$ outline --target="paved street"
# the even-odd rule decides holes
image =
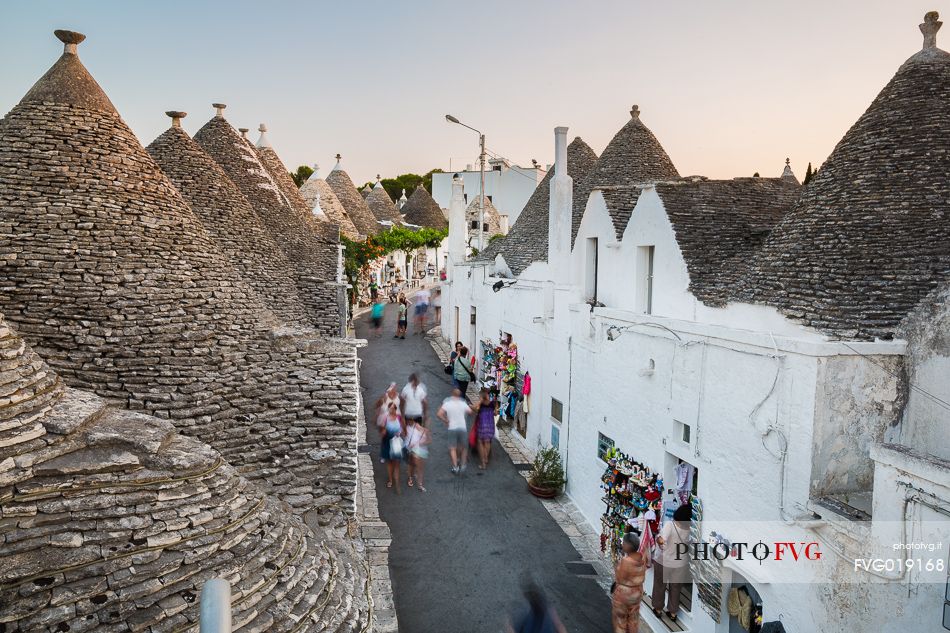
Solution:
[[[373,338],[366,315],[357,321],[357,335],[370,341],[361,352],[361,379],[367,407],[367,433],[372,452],[381,518],[389,524],[392,532],[390,563],[396,609],[402,633],[445,633],[490,632],[502,630],[507,616],[521,604],[520,582],[528,574],[546,590],[570,633],[609,632],[609,599],[591,578],[578,576],[572,568],[584,574],[583,565],[571,542],[537,499],[528,493],[524,480],[496,440],[490,467],[485,473],[472,466],[461,477],[450,474],[445,427],[433,415],[452,387],[427,339],[410,333],[405,340],[394,339],[395,307],[388,304],[382,338]],[[385,466],[379,462],[379,439],[371,406],[392,380],[402,386],[414,370],[428,386],[432,415],[433,440],[427,465],[426,494],[405,486],[404,467],[401,496],[386,487]]]

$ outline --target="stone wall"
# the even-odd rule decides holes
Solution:
[[[368,616],[366,576],[357,552],[343,542],[321,543],[310,529],[234,471],[213,449],[177,434],[170,423],[138,413],[107,408],[103,400],[83,391],[64,388],[57,376],[0,318],[0,571],[0,631],[196,631],[201,585],[208,579],[222,576],[231,582],[235,631],[362,630]]]

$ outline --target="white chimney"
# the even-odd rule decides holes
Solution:
[[[448,244],[449,272],[452,265],[463,263],[466,259],[466,238],[467,232],[465,211],[466,207],[463,193],[464,183],[462,176],[454,176],[452,182],[452,196],[450,201],[448,218],[449,224]]]
[[[554,279],[560,283],[566,283],[568,278],[572,225],[573,179],[568,175],[567,154],[567,127],[556,127],[555,132],[555,173],[550,184],[548,264]]]

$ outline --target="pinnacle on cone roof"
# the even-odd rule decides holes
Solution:
[[[752,263],[738,295],[740,300],[771,304],[806,325],[836,337],[856,339],[890,338],[896,335],[903,319],[946,278],[943,272],[950,269],[950,156],[944,149],[950,145],[950,54],[936,47],[936,34],[941,25],[937,12],[929,12],[919,28],[924,37],[923,48],[905,62],[833,150],[794,209],[774,229]]]

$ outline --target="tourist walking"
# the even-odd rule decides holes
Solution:
[[[424,483],[424,467],[428,454],[428,446],[430,442],[429,429],[418,419],[409,419],[407,423],[405,444],[408,456],[408,486],[412,487],[417,483],[417,489],[421,492],[427,492]]]
[[[467,461],[468,448],[467,443],[468,429],[466,416],[472,414],[473,410],[463,398],[460,391],[457,387],[452,392],[451,396],[444,401],[437,413],[437,417],[446,424],[449,438],[449,453],[452,465],[451,471],[456,474],[464,471]]]
[[[652,608],[655,615],[661,617],[665,604],[667,614],[671,620],[677,621],[681,590],[686,583],[690,582],[688,555],[677,552],[677,544],[688,544],[691,515],[691,505],[683,504],[674,511],[673,520],[666,523],[661,529],[657,542],[661,551],[654,562],[654,570],[652,594]]]
[[[402,405],[402,413],[407,422],[414,421],[427,425],[429,413],[428,407],[427,390],[425,385],[421,382],[416,373],[412,373],[409,377],[408,381],[400,393]]]
[[[371,309],[371,321],[374,333],[377,338],[381,337],[382,323],[385,309],[385,305],[380,299],[376,298]]]
[[[506,633],[567,633],[566,629],[560,620],[555,610],[548,602],[544,594],[536,584],[529,583],[522,589],[527,603],[527,607],[522,614],[506,625]]]
[[[381,445],[381,458],[386,462],[388,475],[387,488],[395,488],[396,493],[400,495],[400,465],[404,456],[405,446],[404,442],[405,432],[404,422],[396,403],[390,403],[388,408],[383,427],[383,435]]]
[[[415,333],[420,335],[424,334],[428,314],[429,304],[431,297],[430,291],[424,288],[415,294]]]
[[[475,424],[476,426],[476,435],[478,454],[480,459],[479,468],[483,470],[487,468],[493,439],[495,434],[495,403],[488,390],[483,388],[480,392],[480,397]]]
[[[390,383],[390,385],[381,397],[377,400],[375,405],[377,428],[381,438],[381,443],[385,445],[385,428],[390,406],[394,404],[397,408],[397,410],[401,408],[401,400],[398,388],[396,383]],[[381,448],[381,453],[380,462],[385,462],[384,452]]]
[[[639,539],[635,533],[629,532],[623,536],[622,544],[623,556],[616,565],[615,572],[615,582],[612,588],[612,620],[614,633],[638,633],[640,620],[639,609],[643,594],[643,584],[645,580],[646,566],[644,556],[639,553],[640,544]]]
[[[371,301],[374,303],[377,301],[379,292],[379,287],[374,277],[370,282],[368,287],[369,287],[371,297]]]
[[[469,351],[467,347],[462,346],[459,351],[453,362],[453,377],[457,386],[460,391],[463,398],[468,402],[467,391],[469,383],[475,379],[475,373],[469,368],[470,362],[468,356]]]
[[[394,338],[405,339],[408,323],[408,302],[404,295],[400,295],[397,306],[398,306],[398,312],[397,329]]]

